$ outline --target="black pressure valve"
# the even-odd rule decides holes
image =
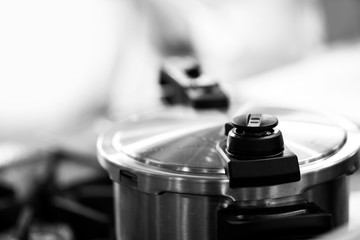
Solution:
[[[236,158],[246,158],[269,157],[282,153],[284,149],[284,144],[281,131],[273,129],[278,125],[278,120],[275,116],[264,114],[247,114],[234,117],[231,124],[233,127],[228,134],[227,145],[227,149],[228,154]]]
[[[284,146],[284,141],[281,131],[275,128],[278,124],[278,120],[275,116],[264,114],[252,113],[233,117],[232,122],[225,125],[226,135],[228,135],[226,143],[225,152],[229,158],[228,169],[230,180],[230,187],[242,187],[272,185],[296,181],[300,180],[300,174],[297,156]]]

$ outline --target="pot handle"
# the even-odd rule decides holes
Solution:
[[[308,203],[290,206],[271,208],[257,208],[247,209],[235,207],[230,207],[218,211],[218,239],[221,240],[258,239],[307,239],[323,233],[333,228],[332,218],[331,214],[325,212],[313,203]]]

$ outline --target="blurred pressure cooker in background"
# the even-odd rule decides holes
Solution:
[[[291,109],[264,107],[253,107],[232,113],[232,119],[222,113],[204,112],[197,112],[180,108],[130,117],[111,128],[99,138],[97,146],[99,160],[114,182],[117,240],[150,239],[228,239],[264,238],[269,239],[301,239],[315,236],[348,222],[348,176],[357,170],[360,138],[360,133],[356,125],[340,117],[324,113]]]

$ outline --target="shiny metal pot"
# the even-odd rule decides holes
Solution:
[[[161,240],[238,239],[258,239],[263,236],[269,239],[308,238],[327,231],[348,221],[348,176],[357,170],[360,140],[360,134],[357,126],[342,118],[324,113],[284,109],[255,107],[251,109],[237,111],[231,123],[227,123],[231,118],[226,115],[177,111],[149,114],[130,118],[116,125],[98,139],[98,157],[101,164],[108,172],[114,183],[116,215],[116,229],[117,239],[126,240],[151,239]]]

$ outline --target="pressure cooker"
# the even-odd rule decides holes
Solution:
[[[301,239],[313,237],[346,223],[348,219],[349,176],[358,169],[360,134],[357,126],[344,118],[327,113],[317,111],[262,107],[255,107],[251,109],[234,111],[230,114],[203,112],[192,112],[181,110],[162,111],[129,117],[115,125],[99,137],[97,145],[99,163],[106,169],[114,183],[117,239],[124,240],[152,239],[157,240],[184,240],[281,239]]]

